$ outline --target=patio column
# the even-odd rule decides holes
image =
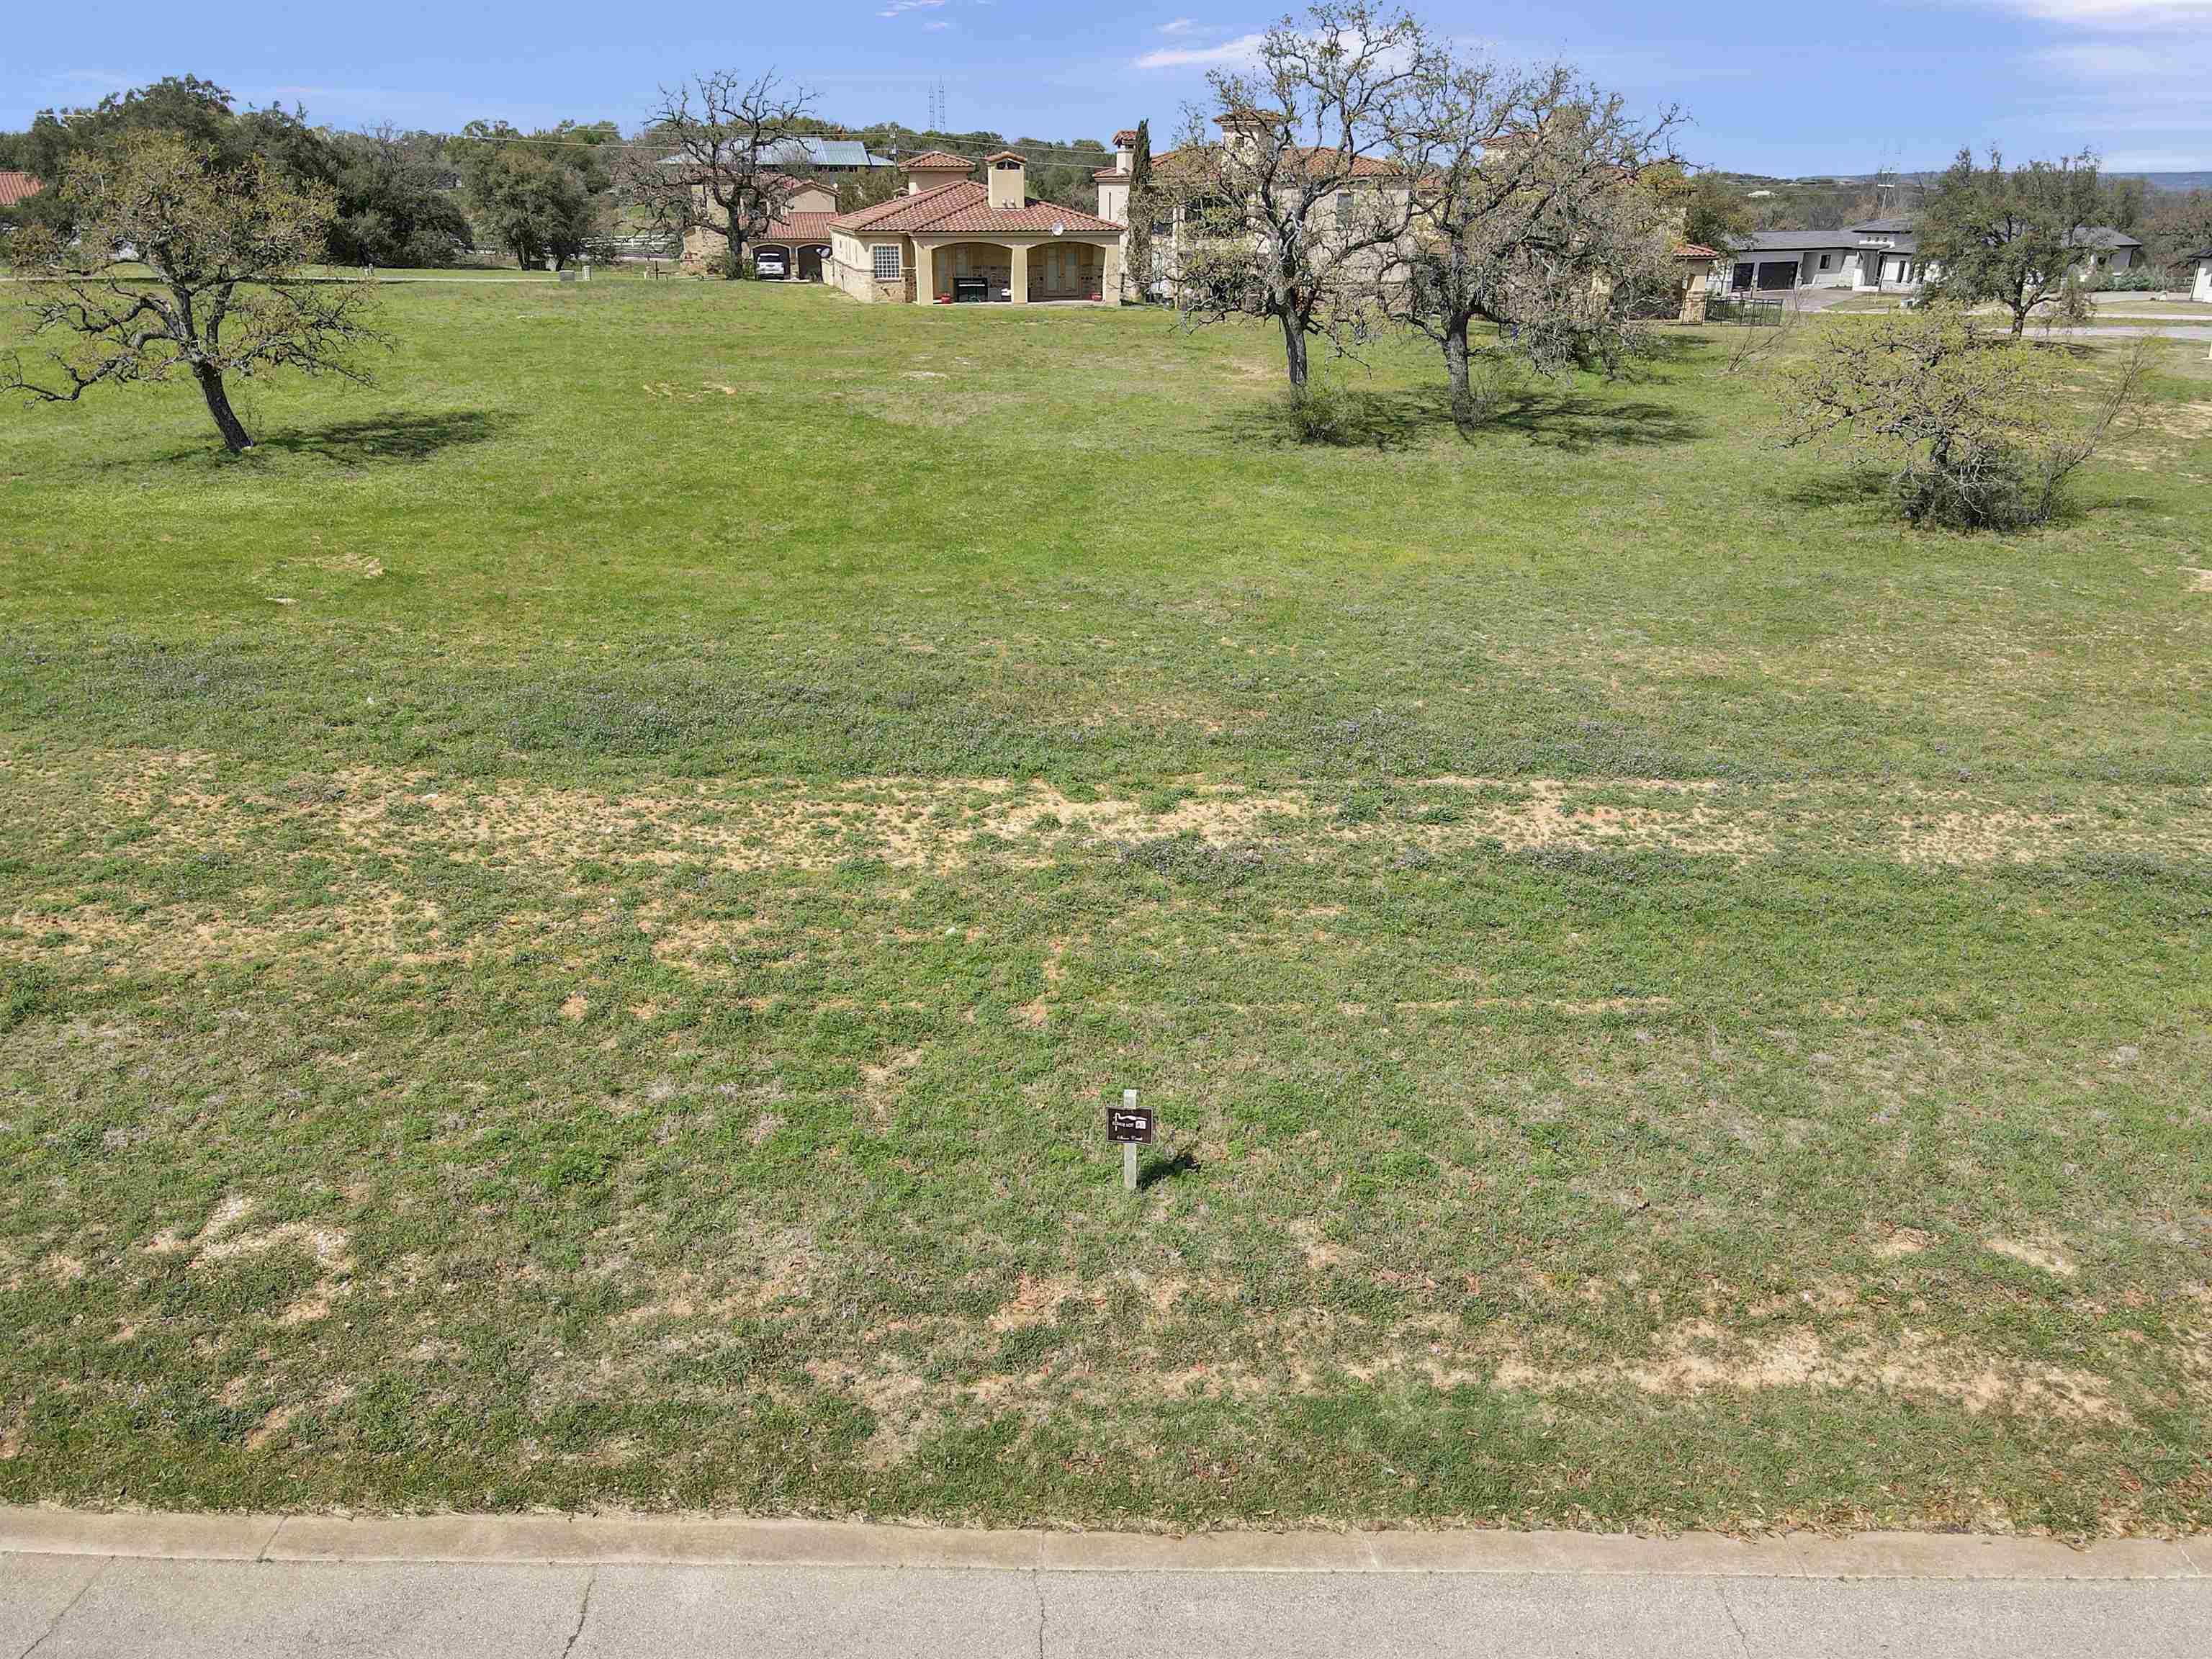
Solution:
[[[933,264],[934,247],[916,238],[914,242],[915,252],[915,303],[921,305],[933,304],[936,295]]]
[[[1029,301],[1027,251],[1025,246],[1006,244],[1011,259],[1010,296],[1012,304],[1025,305]]]

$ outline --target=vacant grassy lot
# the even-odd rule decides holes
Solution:
[[[1638,383],[1534,391],[1471,443],[1443,422],[1430,358],[1382,353],[1344,448],[1285,447],[1263,418],[1278,361],[1260,332],[1181,336],[1156,315],[858,307],[811,289],[600,282],[393,289],[398,353],[373,392],[295,386],[246,399],[264,447],[229,460],[185,389],[0,416],[0,1498],[258,1506],[621,1504],[1142,1523],[1459,1518],[1635,1525],[1874,1522],[2092,1531],[2212,1523],[2212,364],[2178,345],[2162,357],[2154,418],[2088,476],[2076,519],[2013,540],[1906,532],[1835,463],[1769,447],[1760,398],[1693,335]],[[1142,1194],[1122,1194],[1100,1106],[1133,1085],[1164,1115]]]

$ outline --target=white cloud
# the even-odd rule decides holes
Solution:
[[[1160,48],[1144,53],[1134,60],[1133,68],[1146,70],[1170,70],[1194,66],[1249,63],[1255,59],[1265,36],[1255,32],[1212,45]]]
[[[1978,0],[1981,6],[2042,22],[2048,44],[2022,55],[2025,82],[2040,82],[2051,103],[2037,119],[2041,132],[2052,137],[2063,134],[2101,149],[2106,138],[2123,132],[2145,135],[2145,142],[2124,156],[2107,151],[2103,165],[2119,170],[2187,170],[2212,162],[2212,107],[2205,102],[2204,88],[2212,82],[2212,0]],[[2194,151],[2194,159],[2165,169],[2148,167],[2147,158],[2172,161]]]
[[[2144,24],[2212,24],[2212,0],[1986,0],[1999,9],[2039,18],[2083,26],[2134,26]]]
[[[948,20],[927,20],[921,26],[925,32],[939,32],[951,29],[953,26]]]
[[[1190,33],[1196,26],[1194,20],[1187,17],[1179,17],[1159,27],[1158,33],[1169,35],[1180,35]]]
[[[2045,49],[2035,54],[2036,62],[2078,81],[2121,82],[2136,77],[2159,75],[2164,70],[2163,55],[2137,44],[2111,41],[2090,41]]]
[[[894,18],[906,12],[917,9],[929,9],[942,7],[948,0],[891,0],[890,3],[878,12],[878,16],[884,18]]]

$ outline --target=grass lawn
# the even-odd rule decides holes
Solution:
[[[1886,1524],[2097,1532],[2212,1524],[2212,368],[2182,345],[2160,356],[2154,417],[2087,473],[2074,519],[2014,538],[1911,532],[1835,460],[1770,447],[1760,395],[1693,333],[1638,381],[1534,390],[1469,442],[1442,419],[1439,364],[1392,347],[1357,375],[1356,443],[1297,448],[1270,436],[1280,349],[1259,331],[1182,335],[1155,314],[858,307],[811,288],[599,282],[395,287],[380,386],[272,386],[240,400],[262,447],[229,459],[186,387],[0,414],[0,1499],[236,1506],[672,1506],[1140,1525],[1478,1520],[1608,1526]],[[1141,1194],[1125,1196],[1100,1118],[1127,1085],[1162,1113]]]

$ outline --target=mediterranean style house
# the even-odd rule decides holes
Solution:
[[[1358,216],[1358,192],[1375,191],[1390,194],[1394,209],[1402,213],[1413,186],[1398,165],[1381,157],[1362,155],[1354,160],[1334,212],[1325,208],[1316,219],[1324,237],[1333,225],[1353,223]],[[1683,209],[1674,209],[1675,240],[1673,250],[1676,290],[1671,301],[1678,321],[1694,324],[1705,321],[1711,272],[1721,256],[1712,248],[1680,240],[1686,215]],[[1115,134],[1115,164],[1094,174],[1099,186],[1099,216],[1122,224],[1126,266],[1128,195],[1136,133],[1126,131]],[[1148,276],[1155,292],[1164,291],[1172,281],[1173,249],[1185,233],[1181,210],[1154,223],[1154,270]],[[1216,117],[1224,145],[1246,142],[1261,123],[1277,118],[1256,111],[1248,114]],[[1191,152],[1178,149],[1153,158],[1155,176],[1171,181],[1177,167]],[[1334,151],[1301,150],[1298,154],[1319,158],[1320,165],[1335,173]],[[1133,285],[1142,277],[1133,271],[1128,277]],[[1378,251],[1378,263],[1389,258]]]
[[[823,282],[830,248],[830,223],[836,216],[836,191],[833,185],[786,177],[781,181],[790,191],[781,214],[745,246],[756,275],[773,278]],[[726,242],[719,232],[696,224],[684,232],[681,258],[684,268],[694,270],[718,267],[726,254]],[[695,199],[705,211],[703,191],[694,191]]]
[[[1137,133],[1126,129],[1115,135],[1114,163],[1096,172],[1097,215],[1028,198],[1024,159],[1010,149],[984,158],[985,182],[974,179],[976,163],[942,150],[924,151],[899,163],[906,182],[903,193],[871,206],[839,213],[833,185],[810,178],[785,179],[788,197],[779,216],[746,245],[756,276],[830,283],[864,303],[1121,303],[1134,292],[1135,273],[1127,273],[1129,198]],[[1681,322],[1702,322],[1715,250],[1681,242],[1675,248]],[[1364,157],[1353,168],[1350,190],[1395,191],[1401,205],[1408,186],[1391,163]],[[683,260],[688,267],[705,268],[721,258],[726,246],[717,232],[696,225],[684,237]],[[1154,291],[1162,285],[1178,226],[1162,222],[1155,246]],[[1171,151],[1154,161],[1170,177],[1179,152]],[[1224,120],[1224,143],[1238,141],[1234,120]],[[1350,216],[1348,202],[1340,215],[1322,216],[1323,227]]]
[[[1010,149],[986,157],[986,182],[975,181],[975,162],[934,149],[910,156],[898,165],[907,181],[903,194],[840,214],[834,185],[812,177],[781,179],[787,195],[779,216],[745,245],[754,275],[767,278],[827,283],[860,301],[1121,304],[1121,226],[1101,217],[1027,197],[1025,159]],[[684,234],[682,258],[685,267],[705,270],[723,258],[727,244],[716,229],[696,224]],[[708,213],[703,191],[694,190],[699,212]]]
[[[1027,197],[1024,157],[1006,149],[984,158],[985,183],[972,179],[975,163],[940,150],[905,159],[906,194],[830,219],[827,279],[858,301],[912,303],[1121,303],[1122,226],[1106,218]]]

